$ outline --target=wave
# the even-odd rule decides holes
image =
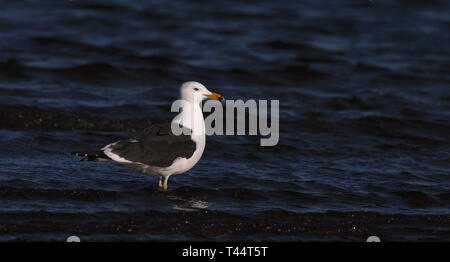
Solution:
[[[89,201],[103,201],[107,198],[112,198],[117,196],[118,192],[102,190],[88,189],[82,189],[84,188],[65,190],[53,189],[31,188],[20,188],[12,187],[0,186],[0,197],[3,199],[10,199],[35,198],[44,197],[49,200],[56,199],[67,199]]]
[[[435,198],[423,192],[417,191],[395,191],[391,193],[398,197],[409,205],[414,207],[427,206],[433,205],[437,205],[440,203]]]
[[[126,119],[109,119],[85,116],[81,116],[78,114],[71,114],[63,112],[58,109],[45,109],[36,107],[24,106],[0,106],[0,128],[14,130],[86,130],[122,132],[135,132],[138,130],[143,130],[155,121],[161,121],[156,118]],[[91,107],[88,111],[93,109]]]

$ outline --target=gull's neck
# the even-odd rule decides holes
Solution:
[[[193,103],[186,100],[182,100],[182,111],[178,119],[173,120],[183,126],[192,130],[191,136],[205,136],[205,124],[202,111],[199,103]]]

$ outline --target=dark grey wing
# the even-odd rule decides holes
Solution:
[[[189,158],[193,155],[196,149],[196,145],[189,135],[183,135],[177,136],[172,133],[171,128],[171,122],[153,125],[143,131],[134,138],[126,140],[122,140],[110,145],[111,153],[112,153],[126,160],[134,162],[139,162],[150,166],[165,167],[170,166],[176,158],[180,157]]]

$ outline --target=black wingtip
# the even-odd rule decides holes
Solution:
[[[80,161],[99,161],[100,159],[104,159],[106,160],[110,158],[106,155],[105,155],[103,151],[99,150],[92,150],[90,151],[85,151],[71,152],[71,155],[83,157]]]

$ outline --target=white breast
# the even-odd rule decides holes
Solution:
[[[206,142],[205,129],[205,124],[202,111],[199,104],[187,103],[183,106],[183,110],[179,118],[176,119],[175,122],[180,123],[184,126],[192,130],[191,138],[196,144],[196,149],[193,155],[189,158],[178,158],[174,161],[172,165],[160,171],[166,176],[184,173],[193,167],[200,159],[203,153],[205,146]]]

